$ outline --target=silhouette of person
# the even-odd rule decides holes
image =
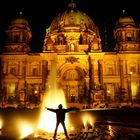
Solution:
[[[53,138],[55,139],[56,137],[58,127],[60,123],[62,124],[66,138],[69,139],[65,124],[65,115],[66,113],[71,111],[78,110],[78,108],[72,107],[67,109],[63,108],[62,104],[59,104],[58,107],[58,109],[54,109],[46,107],[45,106],[46,109],[55,113],[56,113],[57,123],[56,121],[56,126]]]

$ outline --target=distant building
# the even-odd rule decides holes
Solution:
[[[11,24],[6,31],[6,41],[3,52],[0,56],[0,91],[1,101],[5,103],[14,100],[25,103],[30,103],[34,99],[41,101],[44,92],[48,85],[46,84],[50,77],[49,75],[52,62],[56,62],[57,76],[57,83],[63,90],[66,96],[68,103],[74,102],[78,103],[91,102],[116,102],[137,100],[137,94],[140,94],[140,29],[131,16],[125,16],[125,13],[118,19],[114,28],[115,50],[114,52],[104,52],[102,49],[102,44],[98,27],[94,23],[88,15],[78,10],[75,3],[70,2],[66,11],[58,15],[52,22],[49,28],[46,29],[46,35],[44,38],[44,43],[41,53],[31,53],[30,48],[30,43],[32,36],[28,21],[21,16],[11,22]]]

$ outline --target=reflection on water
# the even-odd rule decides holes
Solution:
[[[110,125],[108,125],[108,129],[107,130],[109,131],[109,135],[112,137],[114,137],[114,133],[112,132],[114,132],[112,126]]]
[[[136,128],[125,127],[123,126],[118,126],[104,125],[100,125],[97,127],[98,131],[98,136],[103,137],[101,138],[106,138],[108,140],[139,140],[140,138],[140,129]]]

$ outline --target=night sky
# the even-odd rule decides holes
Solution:
[[[19,12],[22,11],[23,13],[23,17],[29,22],[31,31],[33,36],[31,42],[31,48],[33,52],[37,51],[38,52],[42,51],[43,42],[45,35],[46,28],[48,28],[54,18],[55,17],[60,13],[64,12],[67,8],[70,1],[71,0],[1,0],[0,3],[0,47],[1,51],[4,44],[4,32],[8,27],[9,26],[11,21],[14,19],[19,17]],[[132,16],[135,21],[140,25],[140,7],[138,1],[139,0],[85,0],[74,0],[77,6],[77,9],[87,14],[99,28],[100,33],[102,41],[104,42],[104,29],[106,25],[106,27],[108,35],[108,40],[109,48],[113,48],[114,47],[113,38],[113,30],[115,26],[115,23],[118,19],[122,13],[122,10],[125,9],[128,15]]]

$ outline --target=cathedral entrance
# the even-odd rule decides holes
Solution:
[[[85,84],[81,81],[66,81],[62,84],[64,85],[62,86],[65,93],[66,98],[68,103],[79,103],[80,101],[80,97],[84,95],[84,90],[83,86],[84,88],[83,84]]]
[[[77,68],[71,68],[67,70],[63,73],[63,75],[61,79],[61,84],[60,84],[63,89],[65,93],[65,98],[66,96],[67,103],[79,103],[80,101],[81,96],[85,95],[84,94],[85,88],[84,90],[85,85],[84,87],[85,83],[85,78],[84,73],[80,68],[76,67]]]

